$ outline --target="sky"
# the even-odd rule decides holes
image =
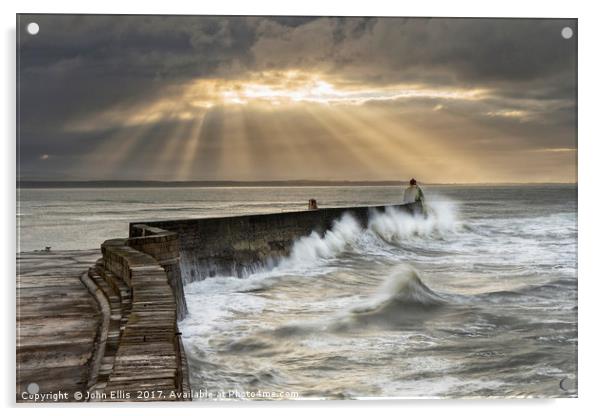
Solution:
[[[491,19],[359,17],[154,16],[20,15],[18,27],[18,178],[24,180],[251,180],[406,180],[413,176],[424,183],[577,182],[577,24],[575,19]],[[39,23],[39,33],[31,36],[25,29],[29,22]],[[568,39],[560,35],[564,27],[572,28],[574,35]]]

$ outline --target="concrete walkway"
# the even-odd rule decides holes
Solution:
[[[22,401],[22,392],[63,392],[69,393],[69,401],[73,400],[73,392],[85,392],[88,381],[90,360],[93,354],[95,340],[102,320],[102,316],[97,303],[80,279],[101,255],[100,250],[75,251],[30,252],[17,254],[16,353],[17,381],[16,389],[18,401]]]

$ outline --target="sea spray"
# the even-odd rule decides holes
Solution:
[[[448,234],[455,232],[458,226],[458,222],[456,216],[456,208],[454,203],[450,201],[435,201],[428,204],[426,215],[415,214],[411,214],[393,207],[387,207],[383,213],[373,213],[370,217],[368,228],[370,230],[387,242],[392,243],[400,243],[409,238],[416,237],[423,237],[440,238]]]
[[[215,276],[228,276],[261,278],[273,276],[277,274],[298,273],[308,276],[328,272],[325,268],[318,267],[346,252],[355,252],[359,254],[375,253],[389,245],[398,245],[415,238],[426,239],[440,239],[456,232],[460,225],[456,215],[456,205],[451,201],[439,200],[430,202],[427,208],[427,215],[412,214],[394,207],[387,207],[384,212],[371,211],[367,228],[363,228],[352,214],[346,213],[332,223],[331,228],[323,234],[314,231],[310,235],[299,238],[293,244],[288,256],[280,258],[270,258],[261,264],[255,264],[244,267],[232,263],[230,273]],[[181,257],[183,280],[187,283],[199,280],[200,270],[209,270],[211,265],[203,264],[183,253]]]
[[[309,236],[300,238],[294,243],[289,256],[281,260],[279,267],[283,268],[306,267],[320,260],[333,258],[352,248],[361,254],[362,248],[357,243],[359,239],[367,234],[373,235],[390,244],[398,244],[409,238],[441,238],[448,234],[455,233],[460,224],[457,218],[455,204],[451,201],[440,200],[432,202],[428,205],[427,215],[411,214],[394,207],[387,207],[384,212],[371,211],[367,229],[363,229],[356,219],[351,214],[344,214],[342,218],[334,221],[332,228],[321,237],[316,231]]]
[[[302,266],[314,263],[320,259],[326,259],[335,257],[347,249],[355,240],[362,231],[361,227],[357,220],[349,214],[345,213],[340,220],[334,221],[331,229],[321,236],[315,231],[308,236],[301,238],[295,242],[288,257],[283,259],[280,264],[281,267],[289,268],[297,265]]]
[[[332,257],[308,257],[303,269],[269,269],[246,278],[227,277],[192,283],[185,288],[191,314],[180,325],[190,367],[192,388],[230,389],[234,383],[242,389],[271,388],[284,391],[293,386],[305,398],[432,396],[443,397],[523,396],[552,397],[575,395],[558,387],[561,380],[576,381],[577,316],[576,239],[576,202],[559,187],[462,187],[444,188],[451,199],[459,201],[456,221],[453,206],[439,209],[430,192],[426,195],[438,218],[434,226],[407,232],[389,232],[393,239],[389,243],[370,228],[363,229]],[[356,205],[367,205],[366,189],[357,190]],[[411,265],[415,273],[397,272],[400,264]],[[424,219],[401,216],[401,220],[425,224]],[[351,201],[342,191],[336,201]]]

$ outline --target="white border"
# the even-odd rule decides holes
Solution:
[[[184,404],[148,406],[143,410],[145,414],[165,416],[166,408],[178,407],[173,412],[189,412],[224,411],[241,415],[273,413],[302,414],[319,410],[329,411],[342,410],[346,413],[363,414],[375,407],[378,413],[420,412],[471,415],[490,415],[544,411],[548,415],[585,412],[597,404],[600,369],[600,327],[601,279],[598,244],[602,233],[598,214],[601,204],[602,185],[600,142],[601,99],[600,77],[602,73],[600,53],[602,18],[595,2],[563,1],[529,2],[522,0],[505,0],[494,3],[482,1],[422,1],[402,2],[374,0],[350,1],[302,0],[296,1],[258,0],[223,0],[216,2],[194,1],[142,1],[100,0],[96,2],[69,0],[38,1],[16,0],[11,3],[2,2],[0,18],[3,24],[2,61],[2,90],[4,94],[1,115],[5,134],[2,138],[2,202],[3,234],[1,256],[4,304],[3,325],[4,342],[0,343],[4,359],[1,392],[5,406],[14,406],[15,328],[14,314],[15,232],[15,13],[30,13],[207,14],[256,14],[438,16],[497,17],[560,17],[579,18],[579,252],[579,399],[539,400],[425,400],[341,402],[252,403],[246,404],[228,403],[206,404],[201,410]],[[82,408],[54,407],[40,409],[46,414],[82,413]],[[102,408],[86,408],[86,414],[101,414],[109,409]],[[120,405],[119,413],[136,411],[130,405]]]

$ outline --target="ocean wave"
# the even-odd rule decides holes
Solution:
[[[361,254],[367,251],[378,250],[382,248],[380,242],[396,246],[414,238],[427,239],[441,239],[462,229],[462,224],[457,220],[455,204],[448,201],[439,201],[429,204],[426,216],[418,214],[412,214],[394,207],[387,207],[384,212],[372,211],[370,215],[367,228],[363,229],[359,222],[351,215],[346,213],[339,219],[334,221],[330,230],[326,231],[323,236],[314,231],[308,236],[302,237],[295,242],[288,257],[280,259],[275,268],[282,269],[307,269],[323,260],[332,259],[347,251],[354,251]]]
[[[556,298],[560,292],[567,296],[572,295],[577,289],[577,280],[570,278],[560,278],[551,280],[547,282],[538,284],[528,284],[516,288],[489,292],[481,294],[475,296],[475,299],[479,299],[496,303],[499,302],[519,302],[523,301],[518,297],[532,297],[541,300],[547,297]]]
[[[351,312],[357,314],[376,311],[381,311],[385,308],[392,306],[397,309],[402,308],[422,308],[427,309],[447,303],[443,297],[428,287],[420,278],[418,273],[414,268],[404,265],[400,265],[395,268],[387,278],[375,297],[376,301],[371,306],[351,309]]]
[[[378,256],[398,261],[399,249],[416,251],[429,256],[437,256],[450,253],[439,248],[430,248],[423,245],[412,247],[419,240],[442,240],[455,233],[464,232],[463,224],[457,220],[455,204],[448,201],[434,201],[429,204],[427,215],[412,214],[395,207],[389,207],[380,212],[375,210],[370,212],[367,227],[363,227],[351,213],[344,213],[339,219],[334,220],[329,230],[322,234],[315,231],[309,235],[298,238],[292,245],[289,255],[281,258],[269,258],[265,263],[252,265],[242,268],[232,263],[231,271],[215,277],[240,277],[261,280],[291,275],[308,277],[330,273],[337,264],[329,261],[347,256],[351,259],[366,255]],[[202,274],[196,272],[201,266],[183,254],[181,261],[183,265],[184,281],[188,283],[197,281]]]
[[[272,335],[284,338],[306,335],[313,332],[345,332],[359,330],[369,326],[373,326],[396,329],[405,326],[423,322],[424,319],[444,307],[452,304],[452,298],[436,292],[429,288],[421,279],[417,271],[409,266],[401,265],[394,268],[381,286],[370,299],[322,320],[301,322],[290,322],[273,330]]]
[[[437,201],[430,203],[427,207],[427,215],[416,215],[391,207],[387,207],[384,213],[376,213],[370,216],[368,228],[370,230],[386,242],[397,244],[416,237],[423,238],[441,238],[458,231],[460,225],[457,220],[456,209],[455,204],[450,201]]]
[[[449,304],[449,300],[432,290],[421,280],[417,271],[411,267],[405,265],[396,267],[373,298],[364,304],[356,306],[347,311],[342,317],[328,327],[336,331],[357,329],[369,325],[398,328],[418,322],[422,322],[430,314]]]
[[[308,236],[298,239],[293,245],[290,255],[280,261],[279,267],[284,268],[292,268],[296,266],[305,266],[316,263],[317,260],[333,258],[345,251],[354,242],[362,231],[361,226],[355,218],[346,213],[339,220],[335,220],[330,230],[326,231],[322,237],[315,231]]]

